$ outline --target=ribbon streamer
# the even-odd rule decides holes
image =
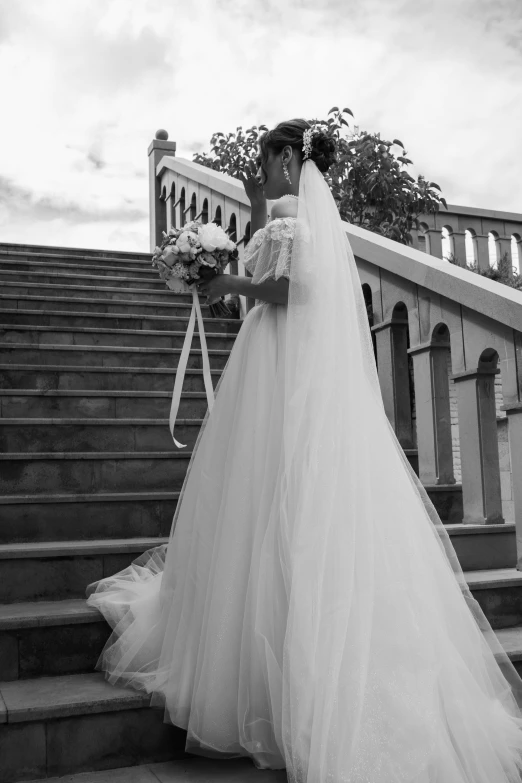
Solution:
[[[182,388],[195,327],[196,315],[198,320],[198,328],[202,352],[203,376],[209,411],[211,411],[214,403],[214,391],[212,383],[209,358],[208,354],[201,310],[197,289],[194,287],[192,291],[193,297],[192,308],[187,330],[176,373],[169,419],[169,426],[174,443],[179,448],[185,448],[187,444],[182,444],[174,437],[174,429],[180,402]]]

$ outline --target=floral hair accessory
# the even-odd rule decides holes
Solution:
[[[323,130],[319,124],[312,123],[310,128],[306,129],[303,134],[303,145],[302,149],[303,155],[303,161],[308,159],[310,156],[312,148],[312,137],[323,132]]]

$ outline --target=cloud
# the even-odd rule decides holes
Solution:
[[[16,214],[19,220],[50,221],[58,218],[72,224],[118,221],[122,223],[140,221],[147,217],[145,210],[136,208],[131,200],[123,197],[120,204],[109,207],[98,205],[85,205],[70,199],[52,195],[37,196],[34,192],[16,185],[11,180],[0,176],[0,206],[11,211]]]
[[[74,0],[0,0],[0,71],[11,76],[0,83],[0,103],[8,120],[0,125],[0,205],[0,232],[11,241],[63,244],[138,250],[148,249],[148,148],[157,128],[166,127],[179,155],[191,159],[194,152],[207,150],[212,133],[299,116],[320,118],[334,105],[350,106],[360,129],[380,132],[384,138],[401,138],[414,164],[413,171],[439,183],[448,202],[501,210],[522,211],[520,139],[522,135],[522,3],[518,0],[337,0],[194,0],[189,5],[178,0]]]

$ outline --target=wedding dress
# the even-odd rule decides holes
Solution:
[[[450,540],[425,491],[407,461],[383,410],[364,302],[353,255],[329,189],[314,162],[306,160],[301,172],[297,218],[279,218],[255,233],[246,250],[245,264],[257,282],[286,275],[290,281],[288,306],[257,301],[244,320],[218,385],[211,415],[207,413],[190,461],[167,547],[152,548],[119,573],[88,586],[88,604],[100,609],[114,630],[98,662],[110,681],[148,690],[168,721],[187,730],[186,751],[217,758],[250,756],[257,768],[286,769],[289,783],[516,783],[522,772],[522,682],[468,588]]]

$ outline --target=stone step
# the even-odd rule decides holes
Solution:
[[[4,682],[39,677],[92,672],[110,632],[109,628],[100,612],[88,606],[84,598],[63,600],[29,602],[0,605],[0,659],[2,663],[2,677]],[[522,667],[522,625],[497,630],[496,636],[519,672]]]
[[[158,273],[149,261],[148,265],[142,264],[127,265],[123,263],[113,264],[111,260],[91,260],[87,263],[76,260],[73,264],[67,260],[58,260],[50,258],[17,258],[0,256],[0,270],[35,272],[66,274],[93,274],[103,276],[125,277],[131,276],[154,280],[158,280]]]
[[[76,598],[85,598],[86,587],[91,583],[125,568],[144,551],[169,542],[167,537],[147,538],[136,538],[83,541],[79,540],[52,542],[6,544],[0,545],[0,604]]]
[[[164,419],[169,417],[171,404],[172,392],[155,391],[145,392],[106,390],[99,391],[89,390],[84,391],[68,390],[18,390],[0,389],[0,418],[23,418],[28,421],[32,418],[131,418],[136,417],[141,418]],[[202,392],[182,391],[178,413],[180,418],[203,418],[208,406],[206,394]]]
[[[3,270],[0,264],[0,281],[5,282],[48,284],[59,286],[66,285],[80,285],[93,288],[97,286],[109,286],[119,288],[136,288],[155,292],[165,290],[165,284],[158,276],[154,279],[145,279],[127,274],[121,276],[66,272],[38,271],[25,271]]]
[[[445,528],[449,535],[463,571],[469,571],[511,568],[516,568],[517,559],[515,523],[509,523],[486,525],[461,524],[445,524]],[[430,487],[426,487],[428,494],[433,501],[433,493]]]
[[[186,331],[170,331],[130,329],[78,327],[25,325],[15,325],[0,323],[0,343],[6,343],[47,345],[51,344],[85,346],[114,346],[120,348],[130,347],[183,348]],[[206,342],[209,349],[231,349],[236,334],[205,331]],[[195,331],[192,342],[195,348],[200,348],[199,334]]]
[[[2,663],[2,675],[4,682],[34,677],[93,671],[100,653],[110,633],[108,626],[97,610],[88,607],[84,598],[47,601],[23,602],[0,605],[0,659]],[[498,629],[495,634],[519,671],[522,664],[522,625]]]
[[[465,572],[465,577],[474,597],[478,601],[490,623],[494,629],[511,628],[522,624],[522,572],[514,568],[500,568],[498,569],[488,569],[470,570]]]
[[[10,681],[34,677],[63,675],[94,671],[97,659],[111,631],[98,610],[88,607],[84,599],[71,599],[60,601],[31,602],[0,605],[0,660],[2,664],[2,681]]]
[[[0,294],[0,311],[7,310],[34,310],[45,311],[50,310],[64,312],[84,312],[118,314],[133,314],[145,317],[159,315],[164,316],[189,318],[193,306],[189,300],[182,302],[170,302],[165,299],[158,301],[140,301],[112,299],[92,297],[77,297],[30,295],[22,296],[7,294]],[[204,318],[211,318],[209,306],[200,303]]]
[[[25,256],[36,257],[40,256],[58,258],[69,261],[77,260],[82,261],[112,259],[127,263],[131,262],[140,263],[149,263],[153,254],[148,251],[139,252],[131,251],[119,251],[99,249],[38,245],[0,242],[0,258]]]
[[[162,301],[166,303],[182,303],[189,304],[193,301],[190,294],[174,293],[165,286],[156,290],[148,290],[142,287],[115,287],[106,281],[103,285],[94,285],[47,283],[36,283],[16,281],[2,281],[1,291],[12,296],[48,295],[53,297],[68,298],[84,298],[92,296],[98,299],[105,299],[109,301],[132,301],[136,303]]]
[[[181,487],[192,451],[185,448],[176,451],[140,452],[102,452],[12,453],[0,455],[0,495],[23,494],[37,494],[49,492],[69,492],[76,493],[133,491],[137,487],[144,491],[160,491],[166,489],[177,492]]]
[[[5,364],[28,364],[38,366],[54,365],[71,366],[95,366],[137,368],[167,368],[174,371],[178,364],[182,348],[161,348],[102,346],[96,346],[10,343],[0,342],[0,361]],[[230,354],[230,349],[208,349],[211,369],[224,369]],[[187,369],[202,369],[202,351],[196,348],[191,348],[187,365]]]
[[[7,783],[42,778],[89,770],[108,769],[176,758],[185,758],[186,731],[163,722],[164,709],[150,709],[150,695],[129,688],[115,687],[106,682],[101,672],[50,677],[44,677],[0,683],[0,720],[3,724],[0,730],[0,779]]]
[[[287,783],[287,770],[258,770],[249,758],[236,758],[228,760],[214,759],[194,756],[189,759],[138,765],[119,769],[84,773],[69,776],[65,779],[56,777],[45,779],[45,783],[189,783],[249,783]]]
[[[155,492],[137,491],[135,487],[132,492],[106,493],[57,493],[4,495],[0,497],[0,544],[31,543],[54,541],[84,540],[163,537],[169,535],[179,495],[177,491],[163,491]]]
[[[0,419],[0,453],[19,452],[27,453],[42,452],[76,452],[105,451],[112,452],[172,451],[176,451],[170,431],[168,419],[126,419],[104,418],[85,419],[76,418],[20,419]],[[176,423],[176,437],[190,448],[194,446],[203,418],[178,419]]]
[[[128,313],[124,314],[103,313],[67,312],[51,310],[28,310],[24,309],[10,310],[5,309],[0,312],[0,318],[3,324],[9,324],[14,326],[25,325],[62,327],[72,331],[85,327],[92,329],[117,329],[151,331],[186,332],[190,314],[190,309],[185,315],[175,316],[156,315],[152,313],[145,315]],[[237,334],[242,322],[238,319],[203,317],[205,333],[218,333]]]
[[[0,389],[81,390],[100,390],[166,391],[172,391],[176,373],[175,369],[165,368],[130,367],[126,368],[47,365],[43,366],[4,364],[0,364]],[[185,391],[204,391],[203,370],[186,370],[183,385]],[[214,388],[223,371],[219,369],[211,371]]]

